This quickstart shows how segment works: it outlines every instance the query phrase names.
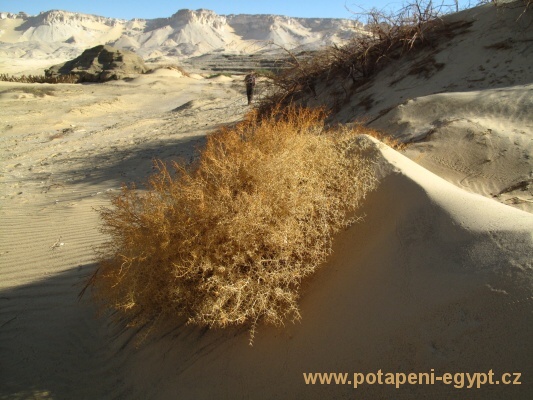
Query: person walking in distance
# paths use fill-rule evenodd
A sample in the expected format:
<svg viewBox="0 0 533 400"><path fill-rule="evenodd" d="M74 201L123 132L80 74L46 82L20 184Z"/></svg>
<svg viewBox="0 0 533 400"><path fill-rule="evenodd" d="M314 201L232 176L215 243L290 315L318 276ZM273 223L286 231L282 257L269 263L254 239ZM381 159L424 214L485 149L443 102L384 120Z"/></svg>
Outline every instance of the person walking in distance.
<svg viewBox="0 0 533 400"><path fill-rule="evenodd" d="M251 71L248 75L245 76L246 91L247 93L248 105L250 105L253 99L255 85L256 83L256 77L255 72Z"/></svg>

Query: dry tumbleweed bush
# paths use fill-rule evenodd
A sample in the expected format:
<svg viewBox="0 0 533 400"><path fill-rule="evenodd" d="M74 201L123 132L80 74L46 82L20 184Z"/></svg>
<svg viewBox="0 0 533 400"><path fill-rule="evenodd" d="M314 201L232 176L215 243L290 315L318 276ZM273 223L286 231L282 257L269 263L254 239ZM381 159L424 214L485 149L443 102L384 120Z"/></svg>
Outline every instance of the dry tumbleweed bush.
<svg viewBox="0 0 533 400"><path fill-rule="evenodd" d="M134 325L162 318L185 316L190 323L213 327L241 324L250 326L252 337L257 322L279 325L287 318L300 319L297 302L301 280L322 264L330 252L334 233L351 222L355 211L365 195L375 184L371 163L360 155L357 129L328 130L324 125L325 114L320 110L290 107L273 111L267 118L258 119L255 111L235 127L222 129L211 135L197 163L188 167L174 163L170 169L162 162L157 162L158 172L149 180L149 190L143 193L127 187L111 201L114 207L102 210L103 232L111 236L101 252L99 268L89 283L97 297Z"/></svg>

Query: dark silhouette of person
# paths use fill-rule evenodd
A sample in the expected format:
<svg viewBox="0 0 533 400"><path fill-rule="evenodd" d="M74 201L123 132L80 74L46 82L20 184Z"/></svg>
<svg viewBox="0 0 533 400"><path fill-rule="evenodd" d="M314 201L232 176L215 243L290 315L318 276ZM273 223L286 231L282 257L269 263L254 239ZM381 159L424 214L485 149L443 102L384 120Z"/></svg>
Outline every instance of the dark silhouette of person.
<svg viewBox="0 0 533 400"><path fill-rule="evenodd" d="M255 72L251 71L248 75L245 76L246 92L247 94L248 104L249 106L252 102L254 93L254 89L256 84L256 77Z"/></svg>

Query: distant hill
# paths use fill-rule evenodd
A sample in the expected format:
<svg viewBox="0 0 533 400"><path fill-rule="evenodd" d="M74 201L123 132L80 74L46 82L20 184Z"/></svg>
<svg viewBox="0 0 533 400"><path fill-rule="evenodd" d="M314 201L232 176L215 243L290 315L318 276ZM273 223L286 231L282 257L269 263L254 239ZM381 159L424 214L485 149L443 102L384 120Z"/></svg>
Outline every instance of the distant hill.
<svg viewBox="0 0 533 400"><path fill-rule="evenodd" d="M66 60L80 55L83 50L99 44L107 44L120 48L135 51L147 61L164 62L191 57L213 52L224 52L238 54L252 54L270 47L278 49L280 45L286 48L314 49L335 43L341 44L363 28L357 21L345 19L324 19L294 18L276 15L219 15L210 10L200 9L195 11L191 10L180 10L168 18L123 20L57 10L43 12L36 16L30 16L24 13L15 14L0 12L0 59L30 59L34 61L51 59L58 60Z"/></svg>

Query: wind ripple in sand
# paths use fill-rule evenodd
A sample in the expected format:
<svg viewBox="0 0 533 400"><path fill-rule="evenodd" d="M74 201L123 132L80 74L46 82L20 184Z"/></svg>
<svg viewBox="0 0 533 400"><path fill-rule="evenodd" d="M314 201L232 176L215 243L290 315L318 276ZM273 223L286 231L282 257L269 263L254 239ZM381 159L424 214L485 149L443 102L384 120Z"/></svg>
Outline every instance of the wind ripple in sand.
<svg viewBox="0 0 533 400"><path fill-rule="evenodd" d="M110 324L106 318L96 318L96 310L87 295L79 302L78 295L94 269L95 249L105 238L99 231L98 207L110 205L108 197L124 184L134 182L140 186L151 172L153 158L190 160L206 134L222 121L240 118L247 109L244 105L245 95L237 97L230 85L212 86L198 80L183 82L172 76L163 90L145 85L152 78L148 76L135 81L135 85L56 85L46 98L36 96L11 98L16 91L33 93L49 86L0 83L9 93L4 92L0 114L0 155L1 159L0 192L0 399L46 398L73 399L133 398L125 383L126 346L131 343L133 332L119 325ZM189 115L168 113L171 109L198 97L199 92L209 94L207 99L194 100L194 108ZM29 112L40 117L28 119Z"/></svg>

